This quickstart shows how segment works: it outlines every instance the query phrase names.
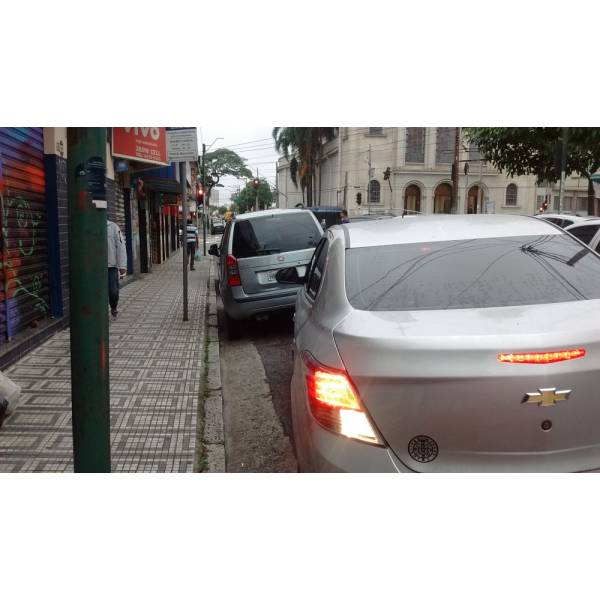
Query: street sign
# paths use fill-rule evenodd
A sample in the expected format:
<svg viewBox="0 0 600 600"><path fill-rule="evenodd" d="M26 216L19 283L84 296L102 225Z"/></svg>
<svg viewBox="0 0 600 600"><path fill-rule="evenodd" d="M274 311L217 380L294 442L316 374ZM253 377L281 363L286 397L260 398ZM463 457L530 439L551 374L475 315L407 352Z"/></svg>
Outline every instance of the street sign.
<svg viewBox="0 0 600 600"><path fill-rule="evenodd" d="M166 131L167 137L167 150L169 162L188 162L192 161L196 162L198 159L198 153L197 132L196 128L182 128L180 129L170 129Z"/></svg>

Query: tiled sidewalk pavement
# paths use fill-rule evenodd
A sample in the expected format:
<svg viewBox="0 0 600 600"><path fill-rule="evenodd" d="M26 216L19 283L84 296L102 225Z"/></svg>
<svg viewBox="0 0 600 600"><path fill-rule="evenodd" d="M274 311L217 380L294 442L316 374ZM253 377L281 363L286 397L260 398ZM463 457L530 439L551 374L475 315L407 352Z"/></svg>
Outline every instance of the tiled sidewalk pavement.
<svg viewBox="0 0 600 600"><path fill-rule="evenodd" d="M162 265L154 267L153 273L131 283L121 290L118 319L110 321L110 366L112 470L119 472L193 472L196 447L198 399L202 378L206 319L207 285L211 260L203 259L189 275L189 322L182 322L182 257L178 252ZM69 329L55 335L6 371L8 376L22 386L21 403L0 429L0 472L73 471L70 387Z"/></svg>

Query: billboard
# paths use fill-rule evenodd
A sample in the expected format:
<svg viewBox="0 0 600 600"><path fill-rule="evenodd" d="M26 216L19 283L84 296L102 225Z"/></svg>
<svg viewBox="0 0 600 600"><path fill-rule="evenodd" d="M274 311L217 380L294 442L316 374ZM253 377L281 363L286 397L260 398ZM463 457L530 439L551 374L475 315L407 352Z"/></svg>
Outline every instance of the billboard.
<svg viewBox="0 0 600 600"><path fill-rule="evenodd" d="M166 128L162 127L112 127L112 152L113 156L154 164L165 165L169 164L167 155L166 132Z"/></svg>

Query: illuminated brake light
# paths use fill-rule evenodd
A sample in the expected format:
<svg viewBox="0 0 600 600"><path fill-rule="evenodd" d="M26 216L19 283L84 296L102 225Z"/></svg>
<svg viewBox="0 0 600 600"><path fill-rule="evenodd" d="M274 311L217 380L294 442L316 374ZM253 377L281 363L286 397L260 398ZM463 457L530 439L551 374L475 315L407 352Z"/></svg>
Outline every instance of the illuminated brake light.
<svg viewBox="0 0 600 600"><path fill-rule="evenodd" d="M231 287L241 286L241 281L237 261L235 257L231 255L227 255L226 260L227 271L228 277L228 285Z"/></svg>
<svg viewBox="0 0 600 600"><path fill-rule="evenodd" d="M309 353L304 353L303 357L306 370L306 376L309 404L313 417L326 429L345 436L374 444L381 444L379 439L361 405L358 394L347 374L341 370L333 369L320 364Z"/></svg>
<svg viewBox="0 0 600 600"><path fill-rule="evenodd" d="M572 349L555 351L541 352L517 353L502 353L497 355L497 361L504 363L529 364L546 364L582 358L586 355L586 351L583 347L578 349Z"/></svg>

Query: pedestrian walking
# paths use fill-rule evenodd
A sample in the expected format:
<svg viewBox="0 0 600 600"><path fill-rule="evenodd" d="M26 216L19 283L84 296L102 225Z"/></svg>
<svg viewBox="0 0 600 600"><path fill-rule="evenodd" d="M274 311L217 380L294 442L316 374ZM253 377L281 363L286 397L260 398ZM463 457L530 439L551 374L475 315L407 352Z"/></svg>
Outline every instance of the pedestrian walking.
<svg viewBox="0 0 600 600"><path fill-rule="evenodd" d="M118 225L108 219L107 224L108 258L108 289L110 309L113 317L116 318L118 314L119 288L119 280L127 271L127 254L124 240L120 229Z"/></svg>
<svg viewBox="0 0 600 600"><path fill-rule="evenodd" d="M193 271L195 270L194 265L194 260L195 256L196 248L199 242L198 237L198 232L197 228L193 223L192 217L190 216L187 221L187 252L190 259L190 270Z"/></svg>
<svg viewBox="0 0 600 600"><path fill-rule="evenodd" d="M350 223L348 216L347 210L343 209L341 212L341 223L343 224Z"/></svg>

